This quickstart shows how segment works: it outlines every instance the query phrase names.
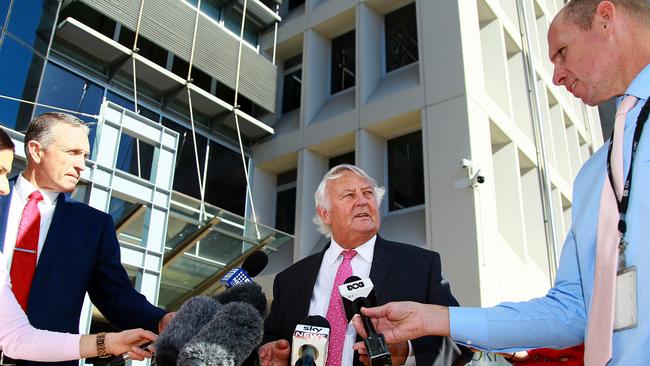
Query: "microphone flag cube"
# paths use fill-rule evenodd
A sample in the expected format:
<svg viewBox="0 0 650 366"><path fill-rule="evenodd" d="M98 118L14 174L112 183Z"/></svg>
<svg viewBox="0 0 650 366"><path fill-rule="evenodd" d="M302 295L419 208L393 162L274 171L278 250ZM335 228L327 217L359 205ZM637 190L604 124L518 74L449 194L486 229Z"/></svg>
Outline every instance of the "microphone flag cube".
<svg viewBox="0 0 650 366"><path fill-rule="evenodd" d="M241 284L253 282L244 269L240 268L233 268L219 281L222 283L228 288L230 288Z"/></svg>

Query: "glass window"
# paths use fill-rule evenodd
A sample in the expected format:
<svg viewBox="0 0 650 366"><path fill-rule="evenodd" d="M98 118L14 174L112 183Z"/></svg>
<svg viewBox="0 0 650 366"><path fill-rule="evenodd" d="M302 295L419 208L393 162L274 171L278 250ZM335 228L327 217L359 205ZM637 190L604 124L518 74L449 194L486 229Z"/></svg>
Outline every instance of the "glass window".
<svg viewBox="0 0 650 366"><path fill-rule="evenodd" d="M221 18L221 7L213 0L203 0L201 3L201 11L209 17L218 22L220 22Z"/></svg>
<svg viewBox="0 0 650 366"><path fill-rule="evenodd" d="M209 161L206 185L205 201L239 215L243 216L245 212L246 200L246 182L240 154L215 142L210 143Z"/></svg>
<svg viewBox="0 0 650 366"><path fill-rule="evenodd" d="M200 88L209 93L211 92L212 80L211 76L199 69L194 65L192 69L192 73L191 78L193 79L193 83Z"/></svg>
<svg viewBox="0 0 650 366"><path fill-rule="evenodd" d="M329 160L329 169L341 164L349 164L354 165L355 163L355 151L351 151L351 152L346 153L333 157L332 156Z"/></svg>
<svg viewBox="0 0 650 366"><path fill-rule="evenodd" d="M46 67L39 94L39 102L45 104L74 111L97 115L99 112L105 90L94 83L60 67L50 62ZM90 123L90 133L89 137L91 152L93 147L96 129L96 120L90 117L76 115L80 119ZM34 114L37 115L50 111L50 108L40 107L36 107Z"/></svg>
<svg viewBox="0 0 650 366"><path fill-rule="evenodd" d="M412 63L418 61L418 50L417 31L416 12L415 3L413 3L385 15L386 58L386 72L390 71Z"/></svg>
<svg viewBox="0 0 650 366"><path fill-rule="evenodd" d="M110 198L109 209L109 213L112 217L116 227L116 233L119 241L128 243L140 246L144 246L143 237L145 225L144 222L146 209L141 209L142 204L133 203L113 196Z"/></svg>
<svg viewBox="0 0 650 366"><path fill-rule="evenodd" d="M116 163L116 169L123 171L147 180L150 180L153 161L154 147L142 141L124 133L121 133L120 142L118 150L118 155Z"/></svg>
<svg viewBox="0 0 650 366"><path fill-rule="evenodd" d="M234 90L225 84L221 83L222 82L217 81L217 85L215 93L215 96L224 101L227 103L232 104L234 103L234 98L235 94Z"/></svg>
<svg viewBox="0 0 650 366"><path fill-rule="evenodd" d="M59 16L59 21L71 17L79 21L104 35L112 40L115 32L116 22L103 14L88 6L80 2L73 2L63 8Z"/></svg>
<svg viewBox="0 0 650 366"><path fill-rule="evenodd" d="M302 68L302 54L297 56L296 56L289 59L284 62L284 68L283 99L282 112L285 113L300 108L301 88Z"/></svg>
<svg viewBox="0 0 650 366"><path fill-rule="evenodd" d="M421 131L412 133L387 141L388 161L389 211L393 211L422 204L424 204L424 181L423 162L422 135Z"/></svg>
<svg viewBox="0 0 650 366"><path fill-rule="evenodd" d="M355 86L355 32L354 30L332 40L332 62L331 85L331 95L346 89Z"/></svg>
<svg viewBox="0 0 650 366"><path fill-rule="evenodd" d="M296 177L297 171L295 169L284 173L278 174L277 179L276 209L275 216L275 228L279 230L290 234L294 234L295 228L296 187Z"/></svg>
<svg viewBox="0 0 650 366"><path fill-rule="evenodd" d="M237 35L239 35L241 31L241 23L242 15L240 11L233 7L223 15L223 19L225 27ZM244 40L254 46L258 46L258 31L251 23L247 18L244 28Z"/></svg>
<svg viewBox="0 0 650 366"><path fill-rule="evenodd" d="M130 100L123 97L111 91L107 91L106 98L110 101L115 103L129 110L133 111L134 103ZM139 114L155 122L159 122L159 114L139 104L138 109L138 114Z"/></svg>
<svg viewBox="0 0 650 366"><path fill-rule="evenodd" d="M29 101L35 101L41 74L44 64L44 60L30 49L25 47L3 31L0 35L4 40L0 45L0 94ZM33 108L31 104L17 102L5 99L0 99L0 124L19 131L25 131L32 115Z"/></svg>
<svg viewBox="0 0 650 366"><path fill-rule="evenodd" d="M7 0L0 0L0 28L4 28L5 26L6 17L8 12L11 1Z"/></svg>
<svg viewBox="0 0 650 366"><path fill-rule="evenodd" d="M288 5L288 11L290 11L301 5L305 4L305 0L289 0Z"/></svg>
<svg viewBox="0 0 650 366"><path fill-rule="evenodd" d="M174 130L179 133L179 140L174 174L173 189L184 194L200 199L201 195L195 159L194 146L191 130L184 127L173 121L163 117L161 122L164 126ZM197 133L196 137L200 168L203 175L207 139ZM212 189L206 186L206 191Z"/></svg>
<svg viewBox="0 0 650 366"><path fill-rule="evenodd" d="M139 34L137 47L139 48L138 54L144 57L165 69L167 62L167 51L161 47ZM118 42L127 48L132 49L135 41L135 33L122 25L119 36ZM187 72L183 77L185 79L187 76Z"/></svg>
<svg viewBox="0 0 650 366"><path fill-rule="evenodd" d="M55 18L59 3L58 1L44 0L37 0L23 1L13 0L12 5L9 22L7 30L11 33L42 54L46 55Z"/></svg>
<svg viewBox="0 0 650 366"><path fill-rule="evenodd" d="M172 66L172 70L171 71L178 76L185 80L187 80L189 71L189 63L186 61L175 55L174 54Z"/></svg>

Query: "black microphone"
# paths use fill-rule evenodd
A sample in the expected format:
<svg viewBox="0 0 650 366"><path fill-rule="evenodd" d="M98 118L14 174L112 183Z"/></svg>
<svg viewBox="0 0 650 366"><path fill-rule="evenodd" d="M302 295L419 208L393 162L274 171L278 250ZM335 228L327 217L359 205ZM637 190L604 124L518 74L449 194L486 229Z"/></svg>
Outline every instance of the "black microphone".
<svg viewBox="0 0 650 366"><path fill-rule="evenodd" d="M117 366L125 364L130 358L128 352L118 356L113 356L106 365L107 366ZM151 350L147 348L154 342L147 342L137 347L144 349L150 352L154 352Z"/></svg>
<svg viewBox="0 0 650 366"><path fill-rule="evenodd" d="M242 264L242 269L246 270L249 276L252 278L258 275L265 268L268 263L268 256L265 252L261 250L257 250L247 257Z"/></svg>
<svg viewBox="0 0 650 366"><path fill-rule="evenodd" d="M323 316L308 316L297 325L294 332L292 340L292 352L290 365L297 366L325 366L327 358L328 341L330 330L330 324Z"/></svg>
<svg viewBox="0 0 650 366"><path fill-rule="evenodd" d="M205 296L197 296L189 299L182 305L168 325L161 333L158 339L155 343L156 354L155 355L156 365L161 366L175 366L177 363L178 355L181 349L191 338L197 334L202 327L212 319L215 313L221 308L221 304L209 297Z"/></svg>
<svg viewBox="0 0 650 366"><path fill-rule="evenodd" d="M252 305L261 315L263 319L266 315L267 307L267 301L266 296L259 285L255 282L251 282L235 286L224 291L214 296L213 299L224 305L233 302L243 302Z"/></svg>
<svg viewBox="0 0 650 366"><path fill-rule="evenodd" d="M259 274L264 269L268 262L268 257L265 252L258 250L247 257L242 264L242 266L233 268L227 273L223 277L220 281L222 283L228 288L230 288L241 284L253 282L251 278Z"/></svg>
<svg viewBox="0 0 650 366"><path fill-rule="evenodd" d="M221 306L214 316L181 350L178 360L178 366L240 366L250 354L254 348L260 344L263 334L263 320L258 311L249 304L241 302L234 302Z"/></svg>
<svg viewBox="0 0 650 366"><path fill-rule="evenodd" d="M347 317L351 319L350 314L360 314L364 327L368 336L364 340L370 361L372 366L379 366L392 365L392 361L388 347L382 334L377 333L369 317L361 314L360 309L363 307L374 307L377 303L372 282L369 278L361 279L356 276L351 276L346 279L344 284L339 287Z"/></svg>

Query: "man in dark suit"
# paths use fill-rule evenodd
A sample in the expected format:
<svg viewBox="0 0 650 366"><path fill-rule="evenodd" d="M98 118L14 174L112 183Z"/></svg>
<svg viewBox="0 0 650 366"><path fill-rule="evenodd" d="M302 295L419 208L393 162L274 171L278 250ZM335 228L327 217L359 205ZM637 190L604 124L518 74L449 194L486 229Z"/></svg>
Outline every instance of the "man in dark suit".
<svg viewBox="0 0 650 366"><path fill-rule="evenodd" d="M10 182L11 194L0 198L0 249L9 259L14 290L32 325L37 328L62 332L77 333L84 296L87 291L93 303L112 324L119 328L143 328L156 332L163 328L174 315L152 305L132 287L120 259L120 250L111 216L65 196L74 189L85 166L85 159L89 154L88 129L83 122L72 116L61 113L46 113L31 121L25 136L26 169ZM35 193L38 197L37 203L32 203L38 208L39 220L30 228L38 239L38 247L28 251L22 247L23 227L21 223ZM26 269L17 264L27 255L36 255L36 268ZM19 361L17 365L41 365L45 364ZM27 286L24 294L17 293L19 286ZM59 363L55 365L77 365L74 361Z"/></svg>
<svg viewBox="0 0 650 366"><path fill-rule="evenodd" d="M259 350L260 360L263 366L274 366L287 365L290 353L290 343L295 326L307 315L320 315L327 318L331 326L327 360L327 366L348 366L359 363L359 358L352 349L356 336L356 329L345 320L341 331L336 331L337 314L342 308L342 299L336 290L341 280L340 272L372 280L379 305L400 298L434 304L459 305L451 293L448 284L441 274L440 254L414 246L385 240L377 235L380 226L379 207L384 191L377 183L362 170L353 165L340 165L331 169L324 177L315 195L317 211L314 221L318 224L321 232L331 238L329 245L321 252L299 261L276 276L273 291L274 297L270 313L266 321L264 341ZM458 347L446 337L425 337L409 342L390 345L392 365L451 365L460 353Z"/></svg>

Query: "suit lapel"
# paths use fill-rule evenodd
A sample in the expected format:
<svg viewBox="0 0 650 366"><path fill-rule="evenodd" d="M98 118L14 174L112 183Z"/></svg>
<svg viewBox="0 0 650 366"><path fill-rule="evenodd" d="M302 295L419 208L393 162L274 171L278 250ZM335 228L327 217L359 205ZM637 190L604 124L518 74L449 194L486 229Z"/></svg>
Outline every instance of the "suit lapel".
<svg viewBox="0 0 650 366"><path fill-rule="evenodd" d="M40 277L44 275L48 266L56 256L56 255L65 244L66 238L70 237L70 233L65 233L70 227L67 222L65 207L67 203L65 194L60 193L57 198L56 205L46 239L43 246L42 252L39 258L34 277L34 281L38 281Z"/></svg>
<svg viewBox="0 0 650 366"><path fill-rule="evenodd" d="M17 177L17 176L9 180L10 193L5 196L0 196L0 252L4 252L4 244L9 211L11 200L12 195L14 192L14 187Z"/></svg>
<svg viewBox="0 0 650 366"><path fill-rule="evenodd" d="M316 256L312 257L309 261L305 263L305 280L300 287L297 296L297 308L298 314L301 314L301 318L308 315L311 300L315 284L324 255L325 251L329 248L329 244Z"/></svg>
<svg viewBox="0 0 650 366"><path fill-rule="evenodd" d="M390 249L390 246L384 239L377 235L373 257L373 262L371 266L370 276L369 276L373 283L378 302L380 304L382 303L384 286L388 277L393 259L393 255Z"/></svg>

